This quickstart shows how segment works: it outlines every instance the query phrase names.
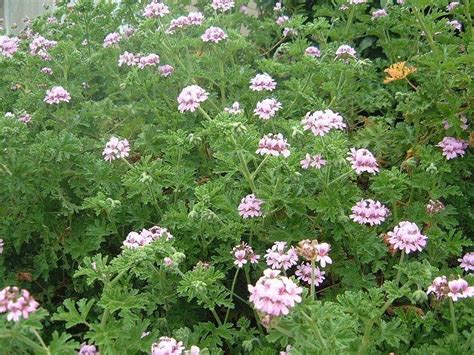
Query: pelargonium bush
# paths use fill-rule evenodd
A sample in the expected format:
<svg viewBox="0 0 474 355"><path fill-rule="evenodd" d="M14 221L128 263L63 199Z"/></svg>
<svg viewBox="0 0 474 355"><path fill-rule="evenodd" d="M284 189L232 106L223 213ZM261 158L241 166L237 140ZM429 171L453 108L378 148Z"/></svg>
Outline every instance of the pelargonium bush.
<svg viewBox="0 0 474 355"><path fill-rule="evenodd" d="M223 0L189 2L58 0L55 7L36 19L25 19L23 31L0 32L0 174L2 178L0 231L0 350L14 354L328 354L463 354L473 352L472 314L474 290L472 160L473 39L472 2L422 1L320 1L305 7L281 1L252 3Z"/></svg>

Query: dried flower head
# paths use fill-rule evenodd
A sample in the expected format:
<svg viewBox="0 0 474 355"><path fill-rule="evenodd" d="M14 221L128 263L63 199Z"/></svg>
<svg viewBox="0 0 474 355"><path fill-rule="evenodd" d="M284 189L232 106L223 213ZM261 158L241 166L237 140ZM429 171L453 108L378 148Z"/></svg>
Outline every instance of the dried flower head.
<svg viewBox="0 0 474 355"><path fill-rule="evenodd" d="M429 214L435 214L441 212L445 207L443 203L441 201L437 200L436 201L431 199L430 199L427 205L426 206L426 212Z"/></svg>
<svg viewBox="0 0 474 355"><path fill-rule="evenodd" d="M405 79L406 77L417 70L415 67L412 67L406 66L406 62L402 62L394 63L388 68L383 71L389 75L382 81L386 84L394 81L401 80Z"/></svg>

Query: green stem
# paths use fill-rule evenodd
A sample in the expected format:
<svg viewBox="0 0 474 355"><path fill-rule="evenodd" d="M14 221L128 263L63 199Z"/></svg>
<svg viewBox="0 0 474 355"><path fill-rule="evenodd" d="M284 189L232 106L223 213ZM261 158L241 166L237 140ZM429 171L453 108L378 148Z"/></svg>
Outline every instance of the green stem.
<svg viewBox="0 0 474 355"><path fill-rule="evenodd" d="M352 173L352 170L349 171L341 175L335 179L328 183L328 186L346 177Z"/></svg>
<svg viewBox="0 0 474 355"><path fill-rule="evenodd" d="M204 116L207 120L212 121L212 118L203 110L201 106L199 106L198 109Z"/></svg>
<svg viewBox="0 0 474 355"><path fill-rule="evenodd" d="M418 8L414 8L414 12L416 17L422 28L428 40L428 41L433 53L437 52L436 51L436 46L431 33L428 29Z"/></svg>
<svg viewBox="0 0 474 355"><path fill-rule="evenodd" d="M47 347L39 333L34 329L31 329L31 330L35 335L41 344L44 349L45 353L49 355L51 355L51 353L48 347Z"/></svg>
<svg viewBox="0 0 474 355"><path fill-rule="evenodd" d="M46 353L45 350L42 346L31 340L29 338L17 331L11 330L3 330L0 334L0 338L12 338L21 342L27 345L34 350L35 353L44 354L42 353L50 354L49 349Z"/></svg>
<svg viewBox="0 0 474 355"><path fill-rule="evenodd" d="M254 179L260 171L261 169L264 165L267 160L268 160L269 156L270 155L266 155L264 159L261 162L257 168L251 175L252 178Z"/></svg>
<svg viewBox="0 0 474 355"><path fill-rule="evenodd" d="M453 300L450 298L449 297L450 312L452 328L453 328L453 332L456 342L458 339L458 333L456 321L454 306Z"/></svg>
<svg viewBox="0 0 474 355"><path fill-rule="evenodd" d="M235 287L237 279L240 269L241 268L237 267L235 273L232 283L230 292L231 294L231 299L233 298L234 292ZM226 324L230 313L230 307L228 307L225 317L224 322L224 324Z"/></svg>
<svg viewBox="0 0 474 355"><path fill-rule="evenodd" d="M211 310L210 308L210 310L219 326L222 326L222 322L219 317L217 313L213 307Z"/></svg>
<svg viewBox="0 0 474 355"><path fill-rule="evenodd" d="M472 22L470 6L470 0L465 0L464 3L464 11L468 21L466 21L465 25L467 29L468 37L470 39L472 39Z"/></svg>
<svg viewBox="0 0 474 355"><path fill-rule="evenodd" d="M236 148L238 158L239 158L240 163L241 167L241 171L244 176L246 179L252 191L252 193L256 195L256 187L254 181L254 179L248 168L248 166L243 156L242 152L239 148L235 139L233 135L231 137L234 144Z"/></svg>
<svg viewBox="0 0 474 355"><path fill-rule="evenodd" d="M129 168L133 169L133 165L124 158L121 159L129 166Z"/></svg>
<svg viewBox="0 0 474 355"><path fill-rule="evenodd" d="M396 276L395 281L396 286L398 286L400 280L401 274L401 268L400 266L403 264L405 256L405 251L403 250L402 249L399 261L399 266Z"/></svg>
<svg viewBox="0 0 474 355"><path fill-rule="evenodd" d="M313 329L316 331L316 335L318 339L321 344L323 349L327 349L327 345L322 335L318 325L312 318L303 311L302 310L302 315L313 325Z"/></svg>
<svg viewBox="0 0 474 355"><path fill-rule="evenodd" d="M355 12L356 8L357 5L352 5L351 8L348 19L346 24L345 31L345 36L343 37L347 38L348 36L349 31L352 25Z"/></svg>

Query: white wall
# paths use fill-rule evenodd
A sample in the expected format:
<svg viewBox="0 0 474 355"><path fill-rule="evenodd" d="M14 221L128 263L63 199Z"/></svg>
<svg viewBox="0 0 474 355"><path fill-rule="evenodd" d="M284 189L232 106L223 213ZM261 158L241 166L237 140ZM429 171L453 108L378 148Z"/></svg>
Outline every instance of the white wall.
<svg viewBox="0 0 474 355"><path fill-rule="evenodd" d="M11 32L11 27L13 24L17 24L19 29L23 28L22 18L26 16L33 18L45 12L43 5L46 4L51 6L55 0L4 0L4 24L7 32ZM19 30L15 30L15 32Z"/></svg>

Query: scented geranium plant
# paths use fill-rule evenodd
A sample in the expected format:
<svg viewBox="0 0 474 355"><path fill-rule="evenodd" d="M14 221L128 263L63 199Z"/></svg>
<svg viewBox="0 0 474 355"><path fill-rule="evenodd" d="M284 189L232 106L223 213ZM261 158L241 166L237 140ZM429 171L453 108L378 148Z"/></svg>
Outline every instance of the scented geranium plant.
<svg viewBox="0 0 474 355"><path fill-rule="evenodd" d="M343 354L403 353L422 354L468 353L474 351L473 314L474 277L472 196L472 119L473 5L470 1L395 1L241 2L233 0L199 0L191 6L185 2L62 0L43 17L25 20L25 30L16 34L0 33L0 175L2 179L0 233L0 348L8 353L61 354Z"/></svg>

